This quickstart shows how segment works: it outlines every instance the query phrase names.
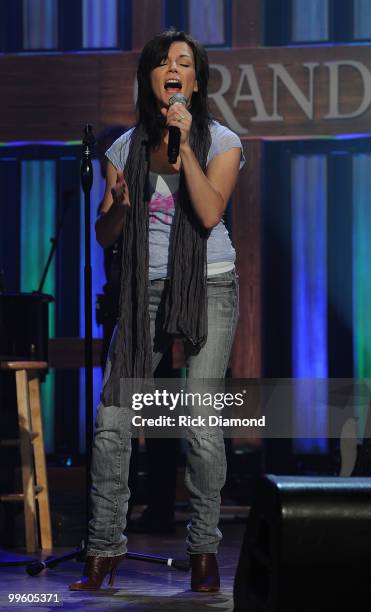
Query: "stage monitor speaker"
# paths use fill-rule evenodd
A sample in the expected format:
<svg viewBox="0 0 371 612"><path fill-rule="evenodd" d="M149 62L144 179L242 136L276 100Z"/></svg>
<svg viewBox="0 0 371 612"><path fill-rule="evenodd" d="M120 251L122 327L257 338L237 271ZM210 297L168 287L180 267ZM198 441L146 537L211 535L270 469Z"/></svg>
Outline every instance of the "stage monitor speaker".
<svg viewBox="0 0 371 612"><path fill-rule="evenodd" d="M265 476L258 480L247 524L234 584L234 612L327 612L347 609L352 610L371 609L371 479L365 478Z"/></svg>

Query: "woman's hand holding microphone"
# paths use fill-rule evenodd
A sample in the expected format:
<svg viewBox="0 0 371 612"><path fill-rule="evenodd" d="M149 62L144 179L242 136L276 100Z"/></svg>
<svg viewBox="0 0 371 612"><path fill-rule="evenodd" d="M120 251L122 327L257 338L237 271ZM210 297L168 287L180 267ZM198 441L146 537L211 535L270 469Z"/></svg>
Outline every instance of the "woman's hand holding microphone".
<svg viewBox="0 0 371 612"><path fill-rule="evenodd" d="M173 126L179 128L180 132L180 147L189 146L189 140L192 122L192 115L183 104L177 102L166 108L162 108L161 112L166 118L166 126L168 127Z"/></svg>

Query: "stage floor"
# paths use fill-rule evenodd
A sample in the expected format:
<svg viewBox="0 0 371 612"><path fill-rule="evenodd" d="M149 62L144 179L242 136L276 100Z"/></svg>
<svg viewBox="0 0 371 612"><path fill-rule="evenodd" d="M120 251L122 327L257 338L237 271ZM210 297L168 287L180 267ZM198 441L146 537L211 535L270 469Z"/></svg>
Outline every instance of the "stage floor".
<svg viewBox="0 0 371 612"><path fill-rule="evenodd" d="M57 594L61 604L21 604L24 609L30 607L34 610L54 610L60 607L74 611L124 609L133 612L210 612L214 610L221 612L233 612L233 582L245 527L243 523L238 524L226 524L221 526L224 537L218 554L221 578L221 591L216 594L197 594L190 591L190 572L183 572L161 565L139 561L124 560L117 571L114 589L104 588L97 592L84 593L69 591L68 585L80 576L83 565L73 560L64 563L52 570L46 570L36 577L31 577L26 574L24 566L0 567L0 610L20 609L20 604L9 603L8 597L9 593L50 593ZM178 558L187 558L185 541L186 531L184 525L177 525L176 534L169 536L145 535L131 534L129 540L129 551ZM58 555L71 551L69 549L55 548L53 554Z"/></svg>

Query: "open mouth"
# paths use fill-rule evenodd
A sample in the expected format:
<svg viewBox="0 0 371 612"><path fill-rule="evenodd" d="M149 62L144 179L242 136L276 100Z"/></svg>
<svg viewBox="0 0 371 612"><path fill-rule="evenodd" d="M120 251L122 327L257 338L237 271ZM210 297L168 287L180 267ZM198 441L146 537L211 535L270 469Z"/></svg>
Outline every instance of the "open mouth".
<svg viewBox="0 0 371 612"><path fill-rule="evenodd" d="M176 79L168 79L165 83L165 85L164 86L167 91L172 92L177 92L181 90L182 86L182 84L180 80Z"/></svg>

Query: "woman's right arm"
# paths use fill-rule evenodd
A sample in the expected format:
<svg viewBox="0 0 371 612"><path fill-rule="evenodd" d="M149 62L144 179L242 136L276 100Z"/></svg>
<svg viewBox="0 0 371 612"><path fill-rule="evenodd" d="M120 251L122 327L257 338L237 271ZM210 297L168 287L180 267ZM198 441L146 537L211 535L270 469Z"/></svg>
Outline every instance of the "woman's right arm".
<svg viewBox="0 0 371 612"><path fill-rule="evenodd" d="M115 242L121 233L124 222L126 209L130 206L128 188L122 172L117 170L110 161L108 161L106 171L106 187L103 201L100 207L101 216L97 220L95 226L97 242L105 249Z"/></svg>

